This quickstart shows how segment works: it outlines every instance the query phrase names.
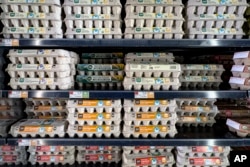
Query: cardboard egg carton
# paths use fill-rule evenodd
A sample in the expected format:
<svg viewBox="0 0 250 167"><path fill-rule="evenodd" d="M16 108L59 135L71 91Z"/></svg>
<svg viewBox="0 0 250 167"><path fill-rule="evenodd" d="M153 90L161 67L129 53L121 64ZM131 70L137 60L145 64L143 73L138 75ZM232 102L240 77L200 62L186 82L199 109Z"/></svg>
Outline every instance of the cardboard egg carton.
<svg viewBox="0 0 250 167"><path fill-rule="evenodd" d="M0 115L3 116L9 116L13 117L18 116L18 117L22 116L22 108L21 110L20 106L0 106Z"/></svg>
<svg viewBox="0 0 250 167"><path fill-rule="evenodd" d="M133 125L129 126L125 125L123 127L123 132L122 132L125 138L130 138L131 136L135 138L139 138L141 136L144 138L146 138L150 136L154 138L157 138L158 136L162 138L163 138L167 137L165 136L174 137L177 132L175 125L141 125L137 126Z"/></svg>
<svg viewBox="0 0 250 167"><path fill-rule="evenodd" d="M68 114L67 121L68 119L69 124L74 125L74 124L85 125L104 125L102 124L109 125L120 125L121 121L121 114L119 113L114 112L110 113L102 112L104 113L96 113L98 112L90 113L86 112L82 113L75 112L74 114L72 113Z"/></svg>
<svg viewBox="0 0 250 167"><path fill-rule="evenodd" d="M222 83L222 80L220 76L181 76L180 78L180 82L181 82L183 87L219 87L220 83Z"/></svg>
<svg viewBox="0 0 250 167"><path fill-rule="evenodd" d="M231 71L234 77L249 78L250 76L250 66L248 65L233 65Z"/></svg>
<svg viewBox="0 0 250 167"><path fill-rule="evenodd" d="M117 64L125 62L123 61L125 60L119 58L115 59L117 58L107 59L100 59L102 58L98 59L95 58L91 59L92 58L84 59L85 58L81 59L83 63L88 64Z"/></svg>
<svg viewBox="0 0 250 167"><path fill-rule="evenodd" d="M235 52L233 58L233 62L234 60L235 65L250 65L250 56L249 51L243 51L241 52Z"/></svg>
<svg viewBox="0 0 250 167"><path fill-rule="evenodd" d="M3 152L7 153L8 152L22 152L20 153L26 152L26 148L23 146L17 146L3 145L4 146L0 146L0 152L2 153Z"/></svg>
<svg viewBox="0 0 250 167"><path fill-rule="evenodd" d="M200 126L204 126L202 127L208 126L212 127L214 123L216 123L215 119L214 118L214 117L198 116L180 116L179 119L176 124L178 126L196 126L194 127Z"/></svg>
<svg viewBox="0 0 250 167"><path fill-rule="evenodd" d="M248 90L249 90L250 86L250 82L249 78L232 77L231 77L230 78L229 82L232 89Z"/></svg>
<svg viewBox="0 0 250 167"><path fill-rule="evenodd" d="M48 156L57 155L64 155L65 156L70 155L74 155L75 154L75 150L73 149L69 151L57 152L53 151L55 152L43 152L39 151L41 152L32 151L28 151L30 155L50 155Z"/></svg>
<svg viewBox="0 0 250 167"><path fill-rule="evenodd" d="M20 137L25 137L29 136L34 137L38 136L43 137L47 136L54 137L56 136L63 137L65 136L65 132L67 127L67 123L65 120L41 119L23 119L12 125L9 133L13 136L15 137L22 136Z"/></svg>
<svg viewBox="0 0 250 167"><path fill-rule="evenodd" d="M130 154L132 155L137 154L141 154L154 153L158 153L158 152L162 153L167 152L171 152L173 149L173 147L167 146L124 146L123 149L123 153L127 155Z"/></svg>
<svg viewBox="0 0 250 167"><path fill-rule="evenodd" d="M127 90L177 90L179 89L181 85L178 78L162 78L140 77L125 77L123 83L124 89Z"/></svg>
<svg viewBox="0 0 250 167"><path fill-rule="evenodd" d="M42 153L47 153L49 152L54 153L71 152L75 150L75 147L73 146L29 146L27 151L31 153L34 152L39 154Z"/></svg>
<svg viewBox="0 0 250 167"><path fill-rule="evenodd" d="M192 105L182 105L181 107L177 109L177 112L179 116L198 116L215 117L219 112L217 106L208 106Z"/></svg>
<svg viewBox="0 0 250 167"><path fill-rule="evenodd" d="M23 0L2 0L1 3L4 4L38 4L36 5L43 4L50 4L59 5L59 6L61 5L60 0L40 0L32 1L34 0L29 1Z"/></svg>
<svg viewBox="0 0 250 167"><path fill-rule="evenodd" d="M184 33L181 27L172 28L170 27L135 27L133 28L127 28L125 29L124 38L129 39L182 39L184 35Z"/></svg>
<svg viewBox="0 0 250 167"><path fill-rule="evenodd" d="M29 89L29 88L34 90L35 89L43 89L41 90L49 89L53 90L57 89L64 90L72 88L74 85L74 79L71 77L67 77L63 78L11 78L9 84L12 89Z"/></svg>
<svg viewBox="0 0 250 167"><path fill-rule="evenodd" d="M31 155L30 154L29 159L28 161L33 165L39 164L40 165L46 164L48 165L52 164L56 165L60 164L65 165L67 164L72 165L75 163L75 158L74 154L70 154L68 155Z"/></svg>
<svg viewBox="0 0 250 167"><path fill-rule="evenodd" d="M1 158L0 165L7 165L5 164L10 165L14 165L12 164L17 165L25 165L27 164L26 155L18 154L20 155L0 155L0 160Z"/></svg>
<svg viewBox="0 0 250 167"><path fill-rule="evenodd" d="M17 120L13 118L14 119L1 119L0 124L0 136L3 137L7 137L8 133L8 131L11 125L15 123Z"/></svg>
<svg viewBox="0 0 250 167"><path fill-rule="evenodd" d="M125 55L125 62L131 64L135 62L142 63L144 62L155 63L161 62L174 63L174 57L172 53L148 53L144 52L146 53L140 52L142 53L129 53Z"/></svg>
<svg viewBox="0 0 250 167"><path fill-rule="evenodd" d="M177 107L176 102L175 100L134 100L124 99L123 107L124 111L129 113L132 112L141 112L139 111L146 112L150 112L148 111L154 112L159 111L164 113L167 112L171 112L169 113L175 112Z"/></svg>
<svg viewBox="0 0 250 167"><path fill-rule="evenodd" d="M37 106L31 107L27 106L24 112L30 117L39 116L48 116L55 117L60 116L65 117L69 114L68 113L67 109L62 107L63 106Z"/></svg>
<svg viewBox="0 0 250 167"><path fill-rule="evenodd" d="M100 125L102 126L96 125L82 125L84 126L78 125L69 125L68 128L67 132L70 137L75 137L73 136L81 137L88 136L86 137L91 138L94 136L98 138L104 137L109 138L112 136L116 137L116 138L120 136L121 131L120 126L114 125Z"/></svg>
<svg viewBox="0 0 250 167"><path fill-rule="evenodd" d="M215 105L215 102L218 100L211 98L176 98L175 100L177 105L180 107L183 105L204 105L202 106L209 105Z"/></svg>
<svg viewBox="0 0 250 167"><path fill-rule="evenodd" d="M185 65L181 65L181 69L183 72L182 74L185 76L191 76L189 75L196 76L221 76L222 74L225 70L223 66L224 65L210 64L183 64Z"/></svg>
<svg viewBox="0 0 250 167"><path fill-rule="evenodd" d="M114 162L119 163L121 160L121 153L94 153L96 154L92 153L85 153L83 152L79 153L79 151L76 157L76 161L80 163L83 162L87 163L87 164L92 162L92 163L96 164L94 163L109 163Z"/></svg>
<svg viewBox="0 0 250 167"><path fill-rule="evenodd" d="M70 39L74 38L81 39L83 38L88 39L121 39L122 37L122 33L121 28L75 28L71 29L67 29L66 34L65 32L66 38L70 38Z"/></svg>
<svg viewBox="0 0 250 167"><path fill-rule="evenodd" d="M81 151L88 152L86 153L95 152L117 152L121 151L121 147L117 146L76 146L76 150Z"/></svg>
<svg viewBox="0 0 250 167"><path fill-rule="evenodd" d="M61 49L36 49L38 50L32 49L34 50L26 49L11 49L8 54L7 56L13 64L76 64L79 62L79 58L77 54L74 52L69 51Z"/></svg>
<svg viewBox="0 0 250 167"><path fill-rule="evenodd" d="M124 75L124 64L78 64L77 67L78 73L81 75Z"/></svg>
<svg viewBox="0 0 250 167"><path fill-rule="evenodd" d="M23 102L25 102L27 106L41 106L39 105L44 106L65 106L67 104L67 100L69 99L60 98L56 99L58 98L53 99L41 98L27 98L23 100L25 101Z"/></svg>
<svg viewBox="0 0 250 167"><path fill-rule="evenodd" d="M243 37L244 33L242 28L190 28L187 33L189 35L187 35L189 39L224 39L241 39Z"/></svg>
<svg viewBox="0 0 250 167"><path fill-rule="evenodd" d="M111 53L82 53L81 58L82 61L86 59L109 59L107 60L112 59L123 59L124 57L123 53L121 52L115 52Z"/></svg>
<svg viewBox="0 0 250 167"><path fill-rule="evenodd" d="M20 100L16 99L2 98L0 98L0 106L21 106L22 105L22 101L19 99Z"/></svg>
<svg viewBox="0 0 250 167"><path fill-rule="evenodd" d="M233 132L237 134L237 136L244 137L245 137L249 136L250 132L250 123L248 118L228 118L226 124L231 132Z"/></svg>

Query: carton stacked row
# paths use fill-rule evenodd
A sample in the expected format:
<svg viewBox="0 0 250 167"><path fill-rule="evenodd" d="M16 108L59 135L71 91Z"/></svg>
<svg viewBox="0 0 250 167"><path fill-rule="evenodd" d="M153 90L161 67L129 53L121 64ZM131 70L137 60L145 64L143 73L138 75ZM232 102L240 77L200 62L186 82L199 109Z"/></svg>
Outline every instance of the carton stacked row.
<svg viewBox="0 0 250 167"><path fill-rule="evenodd" d="M14 165L12 164L19 165L26 165L27 163L27 155L26 148L23 146L13 146L3 145L5 146L0 146L0 165Z"/></svg>

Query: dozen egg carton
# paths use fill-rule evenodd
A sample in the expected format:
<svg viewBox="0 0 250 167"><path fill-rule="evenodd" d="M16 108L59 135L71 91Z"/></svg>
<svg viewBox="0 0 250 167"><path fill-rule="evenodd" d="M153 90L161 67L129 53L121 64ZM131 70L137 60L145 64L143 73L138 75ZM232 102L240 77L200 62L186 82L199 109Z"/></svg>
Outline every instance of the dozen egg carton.
<svg viewBox="0 0 250 167"><path fill-rule="evenodd" d="M13 146L3 145L5 146L0 146L0 159L1 157L0 165L26 165L27 163L27 155L26 148L23 146Z"/></svg>
<svg viewBox="0 0 250 167"><path fill-rule="evenodd" d="M67 109L69 113L67 120L69 121L68 136L72 137L76 136L81 137L85 136L90 137L96 136L97 137L103 137L101 136L109 137L113 136L115 137L119 137L121 132L120 126L121 118L121 111L122 107L121 100L69 100L67 104Z"/></svg>
<svg viewBox="0 0 250 167"><path fill-rule="evenodd" d="M195 38L200 39L206 39L204 38L213 39L215 38L220 39L241 39L244 34L242 27L245 20L243 15L248 5L246 0L228 1L222 3L218 1L216 2L212 1L192 0L188 0L186 10L187 16L187 20L186 25L188 38L195 39Z"/></svg>
<svg viewBox="0 0 250 167"><path fill-rule="evenodd" d="M74 77L73 77L76 73L75 65L78 61L78 56L76 53L64 50L57 49L55 50L50 49L48 50L44 49L36 50L29 50L25 49L18 50L14 49L9 51L8 56L11 62L8 66L6 70L11 78L9 84L12 89L71 89L74 85Z"/></svg>
<svg viewBox="0 0 250 167"><path fill-rule="evenodd" d="M4 25L2 33L5 38L63 38L62 24L61 17L61 7L60 0L44 0L46 1L39 0L35 2L33 1L26 1L12 0L14 1L2 0L1 3L1 8L3 11L0 16L1 21Z"/></svg>
<svg viewBox="0 0 250 167"><path fill-rule="evenodd" d="M174 63L174 59L172 53L128 53L125 58L126 61L125 70L126 77L124 78L123 85L125 90L178 90L181 85L178 78L181 73L181 68L180 64Z"/></svg>
<svg viewBox="0 0 250 167"><path fill-rule="evenodd" d="M175 162L173 154L171 152L173 148L172 147L164 146L127 146L123 147L122 163L122 167L134 167L139 166L148 167L152 166L167 167L172 167Z"/></svg>
<svg viewBox="0 0 250 167"><path fill-rule="evenodd" d="M214 99L175 99L178 106L177 112L178 118L177 125L180 126L184 126L182 125L189 126L199 126L197 125L204 126L212 126L216 121L215 122L215 117L219 112L216 105L214 103L217 101Z"/></svg>
<svg viewBox="0 0 250 167"><path fill-rule="evenodd" d="M122 6L121 5L120 0L108 1L88 1L90 2L82 1L77 1L65 0L64 3L64 11L66 15L65 22L67 28L66 33L66 38L77 38L94 39L92 38L99 39L114 39L112 38L118 39L122 38L122 34L121 27L122 26L121 15Z"/></svg>
<svg viewBox="0 0 250 167"><path fill-rule="evenodd" d="M175 125L177 121L177 116L175 111L177 107L176 102L173 100L167 101L169 100L126 100L125 98L123 108L125 112L124 119L123 134L126 138L133 137L137 138L141 136L145 138L149 136L154 138L159 136L163 138L167 136L174 137L177 132Z"/></svg>
<svg viewBox="0 0 250 167"><path fill-rule="evenodd" d="M124 73L123 54L121 53L83 53L81 57L81 59L84 64L78 64L77 67L78 74L76 78L79 87L83 89L94 89L104 89L108 88L111 89L118 88L116 89L121 89Z"/></svg>
<svg viewBox="0 0 250 167"><path fill-rule="evenodd" d="M250 136L250 123L249 118L243 117L241 118L228 118L226 124L228 126L229 130L230 131L240 137L245 137Z"/></svg>
<svg viewBox="0 0 250 167"><path fill-rule="evenodd" d="M224 167L229 166L229 162L228 158L230 151L230 147L226 146L222 147L223 146L193 146L195 147L190 146L186 147L178 146L177 148L176 157L177 155L176 162L176 167L196 166L211 166Z"/></svg>
<svg viewBox="0 0 250 167"><path fill-rule="evenodd" d="M125 26L126 24L125 34L125 38L132 39L143 39L141 38L150 39L179 39L183 38L184 33L182 27L184 20L182 14L183 6L182 1L178 0L170 2L166 0L160 1L142 1L130 0L126 2L125 10L126 10Z"/></svg>

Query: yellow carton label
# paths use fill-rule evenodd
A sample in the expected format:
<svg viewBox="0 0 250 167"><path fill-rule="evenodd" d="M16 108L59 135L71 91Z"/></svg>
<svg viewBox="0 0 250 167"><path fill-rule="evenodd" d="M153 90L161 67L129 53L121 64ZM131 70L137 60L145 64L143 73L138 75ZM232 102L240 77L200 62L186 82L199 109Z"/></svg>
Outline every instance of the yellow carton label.
<svg viewBox="0 0 250 167"><path fill-rule="evenodd" d="M147 106L162 105L168 105L169 104L167 100L135 100L135 105L138 106Z"/></svg>
<svg viewBox="0 0 250 167"><path fill-rule="evenodd" d="M94 106L92 107L99 106L111 106L112 102L111 100L80 100L82 101L78 101L78 106Z"/></svg>
<svg viewBox="0 0 250 167"><path fill-rule="evenodd" d="M111 114L107 113L85 113L81 114L78 114L78 120L98 120L107 119L111 119Z"/></svg>
<svg viewBox="0 0 250 167"><path fill-rule="evenodd" d="M158 125L160 126L153 126L149 125L151 126L135 126L135 133L153 133L166 132L168 131L168 127L166 126Z"/></svg>
<svg viewBox="0 0 250 167"><path fill-rule="evenodd" d="M100 126L94 125L85 125L83 126L78 126L78 132L93 133L100 132L98 133L103 132L109 132L111 131L111 127L107 125Z"/></svg>

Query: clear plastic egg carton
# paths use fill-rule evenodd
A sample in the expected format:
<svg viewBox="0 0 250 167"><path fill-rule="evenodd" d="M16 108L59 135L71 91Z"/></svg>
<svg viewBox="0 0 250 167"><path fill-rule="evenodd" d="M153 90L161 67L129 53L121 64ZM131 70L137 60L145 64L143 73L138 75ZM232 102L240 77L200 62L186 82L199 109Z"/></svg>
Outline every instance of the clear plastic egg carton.
<svg viewBox="0 0 250 167"><path fill-rule="evenodd" d="M89 152L111 152L115 151L113 152L121 151L121 147L117 146L76 146L76 150L80 151L84 151L88 153Z"/></svg>
<svg viewBox="0 0 250 167"><path fill-rule="evenodd" d="M184 35L184 33L181 27L172 28L166 27L135 27L133 28L127 28L125 29L124 38L127 39L182 39Z"/></svg>
<svg viewBox="0 0 250 167"><path fill-rule="evenodd" d="M231 132L235 133L238 135L236 136L242 137L246 137L250 135L250 122L248 118L228 118L226 122L226 124Z"/></svg>
<svg viewBox="0 0 250 167"><path fill-rule="evenodd" d="M171 112L175 112L177 107L176 102L175 100L137 100L131 99L133 100L128 99L124 99L123 107L124 111L129 113L132 112L141 112L139 111L146 112L150 112L148 111L154 112L158 111L162 112L166 112L167 111L173 113Z"/></svg>
<svg viewBox="0 0 250 167"><path fill-rule="evenodd" d="M112 113L113 111L117 113L120 113L122 108L122 104L120 99L116 100L68 100L67 104L67 108L70 114L74 114L75 112L82 113L86 112L91 113L98 112L96 113L101 113L105 112L108 113Z"/></svg>
<svg viewBox="0 0 250 167"><path fill-rule="evenodd" d="M0 160L1 158L0 165L25 165L27 164L26 155L21 154L19 155L0 155Z"/></svg>
<svg viewBox="0 0 250 167"><path fill-rule="evenodd" d="M11 63L16 64L76 64L79 62L79 58L77 54L74 52L69 51L60 49L39 49L35 50L25 49L11 49L8 54L7 56L11 62Z"/></svg>
<svg viewBox="0 0 250 167"><path fill-rule="evenodd" d="M67 164L72 165L75 163L75 158L74 154L70 154L68 155L31 155L30 154L29 159L28 161L33 165L39 164L40 165L46 164L49 165L51 164L58 165L58 164L65 165Z"/></svg>
<svg viewBox="0 0 250 167"><path fill-rule="evenodd" d="M101 113L93 112L95 113L90 113L86 112L82 113L75 112L74 114L72 113L68 114L67 121L68 119L69 124L74 125L74 124L85 125L104 125L102 124L109 125L120 125L121 121L121 114L116 112L108 113L105 112Z"/></svg>
<svg viewBox="0 0 250 167"><path fill-rule="evenodd" d="M222 74L225 70L223 66L224 65L210 64L183 64L185 65L181 65L181 70L183 71L182 75L187 76L191 76L189 75L196 76L221 76Z"/></svg>
<svg viewBox="0 0 250 167"><path fill-rule="evenodd" d="M186 115L184 116L204 116L215 117L219 112L218 108L216 107L218 106L208 106L192 105L184 105L177 109L177 111L178 115L182 116Z"/></svg>
<svg viewBox="0 0 250 167"><path fill-rule="evenodd" d="M231 71L234 77L249 78L250 76L250 66L248 65L233 65Z"/></svg>
<svg viewBox="0 0 250 167"><path fill-rule="evenodd" d="M186 127L195 126L195 127L200 126L204 127L207 126L212 127L215 122L216 124L216 122L214 117L198 116L180 116L179 119L176 124L178 126L188 126Z"/></svg>
<svg viewBox="0 0 250 167"><path fill-rule="evenodd" d="M126 64L125 67L125 72L127 77L168 77L178 78L180 76L181 72L181 68L180 64L159 64L155 63L151 64L146 64L132 63L130 64Z"/></svg>
<svg viewBox="0 0 250 167"><path fill-rule="evenodd" d="M225 1L213 1L205 0L207 1L197 0L189 0L187 4L187 9L186 7L187 13L187 15L197 14L198 15L207 13L206 14L222 13L242 15L246 12L245 11L249 5L248 5L246 0L239 0L235 1L231 0Z"/></svg>
<svg viewBox="0 0 250 167"><path fill-rule="evenodd" d="M104 137L109 138L112 136L116 137L116 138L120 136L121 131L120 126L112 125L100 125L102 126L96 125L82 125L84 126L78 125L69 125L68 128L67 132L70 137L75 137L73 136L81 137L88 136L86 137L91 138L94 136L98 138Z"/></svg>
<svg viewBox="0 0 250 167"><path fill-rule="evenodd" d="M125 112L123 120L125 125L129 126L133 125L137 126L142 125L175 125L175 124L177 121L177 115L176 113L160 112L135 112L137 113L129 112Z"/></svg>
<svg viewBox="0 0 250 167"><path fill-rule="evenodd" d="M188 15L186 26L188 28L223 28L221 27L228 28L238 28L236 29L242 28L243 25L245 21L245 19L243 15L227 14L203 14L197 15L191 14L193 15Z"/></svg>
<svg viewBox="0 0 250 167"><path fill-rule="evenodd" d="M174 63L174 59L175 59L172 53L148 53L144 52L146 53L129 53L125 55L125 62L131 64L135 62L141 63L145 62L149 62L152 63L150 62L156 63L161 62Z"/></svg>
<svg viewBox="0 0 250 167"><path fill-rule="evenodd" d="M23 152L21 153L26 152L26 148L23 146L17 146L3 145L4 146L0 146L0 152L2 153L3 152L7 153L8 152Z"/></svg>
<svg viewBox="0 0 250 167"><path fill-rule="evenodd" d="M204 105L212 106L216 104L214 103L218 100L217 99L209 98L176 98L175 100L177 105L180 107L183 105L199 105L206 106Z"/></svg>
<svg viewBox="0 0 250 167"><path fill-rule="evenodd" d="M232 77L231 77L230 78L229 83L232 89L248 90L249 90L250 86L250 82L249 78Z"/></svg>
<svg viewBox="0 0 250 167"><path fill-rule="evenodd" d="M45 118L62 119L67 118L67 114L68 116L67 112L59 111L38 111L34 112L30 111L25 111L26 115L27 113L28 118L33 119L37 119L35 118L40 119Z"/></svg>
<svg viewBox="0 0 250 167"><path fill-rule="evenodd" d="M8 131L11 125L15 123L17 120L15 119L1 119L0 124L0 136L3 137L7 137L8 133ZM0 150L3 151L5 150Z"/></svg>
<svg viewBox="0 0 250 167"><path fill-rule="evenodd" d="M49 27L51 28L43 27L3 27L2 33L5 39L6 38L43 38L47 39L52 38L63 38L63 32L61 28L55 27Z"/></svg>
<svg viewBox="0 0 250 167"><path fill-rule="evenodd" d="M110 163L114 162L119 163L121 160L121 153L94 153L96 154L92 153L93 154L89 153L85 153L83 152L79 153L79 151L76 157L76 161L79 163L83 162L88 163L86 164L93 162L91 163L95 163L94 164L99 162L100 163Z"/></svg>
<svg viewBox="0 0 250 167"><path fill-rule="evenodd" d="M9 84L12 89L33 89L33 90L38 89L43 89L41 90L49 89L53 90L57 89L64 90L72 88L74 85L74 79L71 77L66 77L64 78L11 78Z"/></svg>
<svg viewBox="0 0 250 167"><path fill-rule="evenodd" d="M181 85L184 87L219 87L219 86L222 82L222 80L220 76L181 76L180 79Z"/></svg>
<svg viewBox="0 0 250 167"><path fill-rule="evenodd" d="M22 136L20 137L25 137L29 136L34 137L38 136L43 137L47 136L54 137L56 136L63 137L65 136L65 132L67 127L67 121L63 120L45 119L23 119L12 125L9 133L13 136L15 137Z"/></svg>
<svg viewBox="0 0 250 167"><path fill-rule="evenodd" d="M74 38L81 39L83 38L88 39L121 39L122 37L122 33L121 28L74 28L72 29L67 29L65 34L66 36L66 38L70 38L70 39Z"/></svg>
<svg viewBox="0 0 250 167"><path fill-rule="evenodd" d="M124 64L78 64L77 66L77 70L80 75L111 75L124 75Z"/></svg>
<svg viewBox="0 0 250 167"><path fill-rule="evenodd" d="M161 78L141 77L125 77L123 83L124 89L127 90L177 90L180 88L181 84L178 78Z"/></svg>
<svg viewBox="0 0 250 167"><path fill-rule="evenodd" d="M14 99L4 98L0 98L0 107L3 106L19 106L19 108L22 104L22 101L19 99Z"/></svg>
<svg viewBox="0 0 250 167"><path fill-rule="evenodd" d="M136 126L132 125L130 126L124 125L123 128L123 132L122 132L125 138L129 138L131 137L138 138L141 136L144 138L146 138L150 136L153 138L157 138L158 136L162 138L163 138L167 137L165 136L174 137L177 132L175 125L142 125Z"/></svg>
<svg viewBox="0 0 250 167"><path fill-rule="evenodd" d="M136 154L140 154L155 153L172 152L173 148L174 147L166 146L124 146L123 149L123 153L126 154L132 154L132 155Z"/></svg>
<svg viewBox="0 0 250 167"><path fill-rule="evenodd" d="M69 152L73 152L75 151L75 147L73 146L29 146L27 151L31 153L35 153L34 152L39 154L42 153L42 154L44 153L48 154L46 153L58 153Z"/></svg>
<svg viewBox="0 0 250 167"><path fill-rule="evenodd" d="M189 35L187 35L189 39L241 39L245 34L242 28L190 28L187 33Z"/></svg>
<svg viewBox="0 0 250 167"><path fill-rule="evenodd" d="M42 78L46 77L51 78L62 78L70 76L77 74L76 73L75 69L71 69L71 66L68 64L63 64L61 65L57 64L51 65L53 64L9 64L6 70L10 76L11 77L13 78L18 77L24 78L27 77L33 78L37 77Z"/></svg>
<svg viewBox="0 0 250 167"><path fill-rule="evenodd" d="M68 99L60 98L56 99L58 98L53 99L39 98L28 98L24 99L24 101L25 102L27 106L66 106Z"/></svg>

